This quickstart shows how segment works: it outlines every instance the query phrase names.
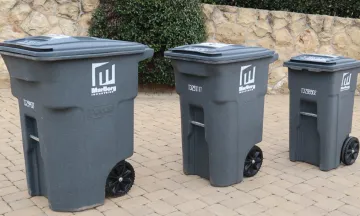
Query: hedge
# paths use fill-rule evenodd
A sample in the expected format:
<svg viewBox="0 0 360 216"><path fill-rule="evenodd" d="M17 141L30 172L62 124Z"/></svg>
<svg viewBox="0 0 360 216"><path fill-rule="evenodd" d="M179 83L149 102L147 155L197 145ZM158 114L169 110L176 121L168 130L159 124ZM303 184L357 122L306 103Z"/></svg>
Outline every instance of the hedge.
<svg viewBox="0 0 360 216"><path fill-rule="evenodd" d="M248 8L253 8L269 10L289 11L294 12L310 14L318 14L343 17L360 18L360 0L255 0L202 0L203 3L229 5Z"/></svg>
<svg viewBox="0 0 360 216"><path fill-rule="evenodd" d="M164 58L164 51L177 46L194 43L202 42L206 40L206 33L203 14L199 0L104 0L100 0L100 6L94 13L89 31L90 36L120 40L133 41L148 45L155 50L154 58L140 63L139 69L139 84L164 84L174 86L174 75L170 61Z"/></svg>

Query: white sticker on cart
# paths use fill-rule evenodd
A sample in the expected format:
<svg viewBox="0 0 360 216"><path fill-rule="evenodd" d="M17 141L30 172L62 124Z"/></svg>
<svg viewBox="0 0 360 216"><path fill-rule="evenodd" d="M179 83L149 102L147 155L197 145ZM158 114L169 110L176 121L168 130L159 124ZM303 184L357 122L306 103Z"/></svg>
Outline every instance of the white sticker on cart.
<svg viewBox="0 0 360 216"><path fill-rule="evenodd" d="M198 52L206 52L211 50L208 48L193 47L187 47L189 48L185 48L184 50Z"/></svg>
<svg viewBox="0 0 360 216"><path fill-rule="evenodd" d="M203 43L199 44L202 46L206 46L216 48L221 48L233 45L233 44L218 43Z"/></svg>
<svg viewBox="0 0 360 216"><path fill-rule="evenodd" d="M35 107L35 106L34 102L28 101L30 100L23 99L24 103L24 106L29 108L34 109Z"/></svg>
<svg viewBox="0 0 360 216"><path fill-rule="evenodd" d="M101 63L93 63L92 66L92 82L91 95L93 96L110 94L116 92L115 77L115 64L109 64L109 62L105 62Z"/></svg>
<svg viewBox="0 0 360 216"><path fill-rule="evenodd" d="M188 90L193 92L197 92L201 93L203 89L201 86L199 86L188 84Z"/></svg>
<svg viewBox="0 0 360 216"><path fill-rule="evenodd" d="M17 42L18 44L31 45L37 45L43 43L41 41L31 40L23 40L25 41L21 41Z"/></svg>
<svg viewBox="0 0 360 216"><path fill-rule="evenodd" d="M308 54L312 56L325 57L334 58L338 58L339 56L334 55L330 55L318 54Z"/></svg>
<svg viewBox="0 0 360 216"><path fill-rule="evenodd" d="M301 93L304 94L314 96L316 96L317 92L317 90L314 90L305 88L301 88Z"/></svg>
<svg viewBox="0 0 360 216"><path fill-rule="evenodd" d="M58 34L49 34L44 36L49 37L51 38L51 40L61 39L70 38L70 36Z"/></svg>
<svg viewBox="0 0 360 216"><path fill-rule="evenodd" d="M240 75L240 79L239 94L245 93L247 92L254 91L256 88L255 82L256 70L256 66L248 65L246 66L242 66L241 68Z"/></svg>
<svg viewBox="0 0 360 216"><path fill-rule="evenodd" d="M300 58L303 60L314 62L318 62L325 63L331 59L335 57L323 56L316 56L312 55L310 56L304 56Z"/></svg>
<svg viewBox="0 0 360 216"><path fill-rule="evenodd" d="M344 73L343 76L341 86L340 91L346 91L350 89L351 80L352 74L350 73Z"/></svg>

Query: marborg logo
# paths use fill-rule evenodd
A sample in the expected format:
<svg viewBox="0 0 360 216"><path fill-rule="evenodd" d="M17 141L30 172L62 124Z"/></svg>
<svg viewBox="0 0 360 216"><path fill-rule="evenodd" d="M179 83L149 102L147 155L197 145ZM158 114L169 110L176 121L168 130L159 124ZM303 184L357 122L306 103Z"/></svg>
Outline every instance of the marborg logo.
<svg viewBox="0 0 360 216"><path fill-rule="evenodd" d="M108 63L110 62L105 62L101 63L93 63L92 66L92 82L91 95L94 96L99 95L110 94L116 92L115 77L115 64L111 64L111 73L109 72L109 68L110 70ZM103 70L105 70L105 74L104 72Z"/></svg>
<svg viewBox="0 0 360 216"><path fill-rule="evenodd" d="M243 66L241 67L240 76L240 81L239 94L247 92L254 91L256 87L255 83L256 67L257 66L255 66L251 68L252 65L246 65L248 66Z"/></svg>
<svg viewBox="0 0 360 216"><path fill-rule="evenodd" d="M351 78L352 74L350 73L344 73L343 76L342 80L341 87L340 91L345 91L350 89Z"/></svg>

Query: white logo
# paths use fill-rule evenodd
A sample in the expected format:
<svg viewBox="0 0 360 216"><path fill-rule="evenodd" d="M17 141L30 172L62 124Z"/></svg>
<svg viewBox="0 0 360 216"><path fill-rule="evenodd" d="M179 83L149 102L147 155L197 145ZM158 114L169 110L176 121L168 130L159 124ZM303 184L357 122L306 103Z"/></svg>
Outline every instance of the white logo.
<svg viewBox="0 0 360 216"><path fill-rule="evenodd" d="M34 102L28 101L30 100L23 99L24 103L24 106L29 108L34 109L35 105Z"/></svg>
<svg viewBox="0 0 360 216"><path fill-rule="evenodd" d="M345 91L350 89L351 78L352 74L350 73L344 73L343 76L341 86L340 91Z"/></svg>
<svg viewBox="0 0 360 216"><path fill-rule="evenodd" d="M193 85L190 85L189 83L188 88L189 90L195 92L202 92L202 87Z"/></svg>
<svg viewBox="0 0 360 216"><path fill-rule="evenodd" d="M92 66L92 82L91 95L94 96L99 95L110 94L116 92L115 77L115 64L111 65L111 73L109 72L109 68L103 67L102 66L106 65L110 62L105 62L103 63L93 63ZM103 71L105 68L105 73L101 70L97 71L96 69L100 67L102 67Z"/></svg>
<svg viewBox="0 0 360 216"><path fill-rule="evenodd" d="M315 96L316 96L317 92L317 90L308 89L304 88L301 88L301 93L304 94Z"/></svg>
<svg viewBox="0 0 360 216"><path fill-rule="evenodd" d="M255 83L255 79L256 67L250 68L252 66L250 65L246 66L242 66L241 68L240 75L240 81L239 94L247 92L254 91L256 87ZM249 68L251 69L246 71L245 70Z"/></svg>

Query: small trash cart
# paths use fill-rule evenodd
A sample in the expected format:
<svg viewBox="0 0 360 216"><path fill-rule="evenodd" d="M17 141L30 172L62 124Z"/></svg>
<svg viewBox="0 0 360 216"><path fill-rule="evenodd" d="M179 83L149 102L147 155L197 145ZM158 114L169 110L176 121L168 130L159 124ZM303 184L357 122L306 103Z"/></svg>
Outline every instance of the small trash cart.
<svg viewBox="0 0 360 216"><path fill-rule="evenodd" d="M134 100L137 94L138 78L138 62L152 56L153 50L144 45L137 43L85 37L72 37L61 35L31 37L7 41L0 44L0 52L10 73L12 93L19 101L21 124L29 195L34 196L47 196L50 208L56 211L80 211L103 204L105 196L120 196L126 194L133 185L135 177L134 168L124 160L133 154Z"/></svg>
<svg viewBox="0 0 360 216"><path fill-rule="evenodd" d="M176 89L180 97L182 126L183 166L185 175L198 175L209 180L212 186L229 186L241 182L244 176L249 177L256 175L262 165L263 154L260 148L254 145L262 141L264 106L264 97L267 91L268 75L269 64L276 60L279 56L273 51L258 47L248 47L237 45L214 43L201 43L203 44L187 45L175 48L165 53L166 57L171 59L175 71Z"/></svg>
<svg viewBox="0 0 360 216"><path fill-rule="evenodd" d="M339 56L304 54L293 58L284 65L289 68L290 110L290 161L301 161L318 166L321 170L326 171L337 168L342 161L345 165L350 165L354 163L358 156L359 150L359 139L349 136L351 132L354 101L354 96L356 88L357 77L360 70L360 61Z"/></svg>

